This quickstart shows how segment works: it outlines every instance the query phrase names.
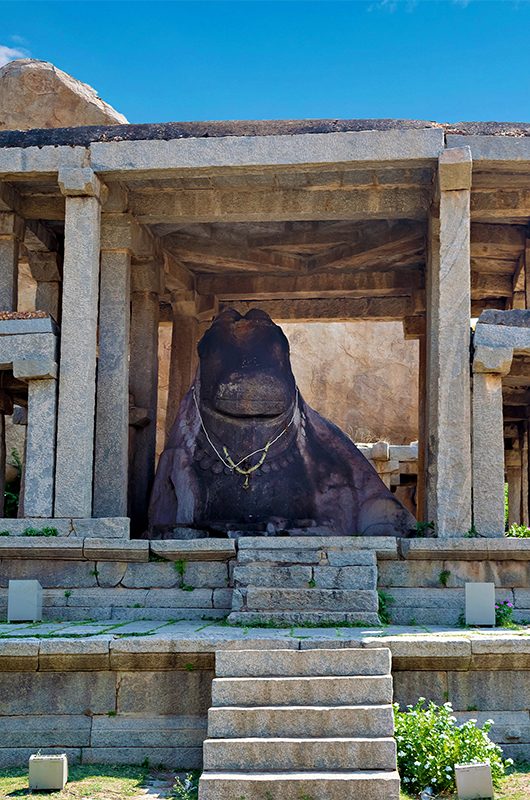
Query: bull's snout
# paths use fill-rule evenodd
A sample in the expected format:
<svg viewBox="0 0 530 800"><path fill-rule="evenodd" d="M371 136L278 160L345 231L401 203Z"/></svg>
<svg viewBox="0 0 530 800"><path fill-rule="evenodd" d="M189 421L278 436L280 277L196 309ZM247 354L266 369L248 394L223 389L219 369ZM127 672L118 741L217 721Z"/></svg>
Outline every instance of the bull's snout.
<svg viewBox="0 0 530 800"><path fill-rule="evenodd" d="M274 417L285 413L291 406L294 401L294 386L290 387L288 383L273 375L261 373L253 375L235 373L218 385L213 398L213 405L218 412L235 417Z"/></svg>

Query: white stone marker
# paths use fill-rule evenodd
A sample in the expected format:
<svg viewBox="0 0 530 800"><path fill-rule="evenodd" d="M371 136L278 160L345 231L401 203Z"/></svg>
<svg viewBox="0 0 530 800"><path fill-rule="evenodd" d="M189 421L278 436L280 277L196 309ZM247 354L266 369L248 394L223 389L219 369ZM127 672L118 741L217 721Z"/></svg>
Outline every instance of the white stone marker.
<svg viewBox="0 0 530 800"><path fill-rule="evenodd" d="M7 618L8 622L36 622L42 620L42 588L38 580L9 580L8 585L8 605Z"/></svg>
<svg viewBox="0 0 530 800"><path fill-rule="evenodd" d="M484 798L493 798L494 795L491 772L491 766L487 763L481 764L467 764L455 765L455 776L458 796L459 800L476 800Z"/></svg>
<svg viewBox="0 0 530 800"><path fill-rule="evenodd" d="M40 790L63 790L68 780L68 764L66 754L52 755L44 755L36 754L29 757L29 787L31 791Z"/></svg>
<svg viewBox="0 0 530 800"><path fill-rule="evenodd" d="M495 626L495 583L490 583L474 582L465 584L465 615L466 625L489 626Z"/></svg>

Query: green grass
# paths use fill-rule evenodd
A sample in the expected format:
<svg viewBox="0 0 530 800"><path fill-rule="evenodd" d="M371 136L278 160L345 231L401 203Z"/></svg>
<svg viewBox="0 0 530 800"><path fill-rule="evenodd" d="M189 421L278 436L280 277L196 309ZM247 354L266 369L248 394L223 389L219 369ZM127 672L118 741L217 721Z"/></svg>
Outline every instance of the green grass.
<svg viewBox="0 0 530 800"><path fill-rule="evenodd" d="M55 792L30 792L28 785L28 773L26 767L0 770L0 799L7 800L11 798L30 797L35 800L122 800L122 798L137 797L141 794L141 789L149 772L146 768L139 766L69 765L69 780L64 790Z"/></svg>
<svg viewBox="0 0 530 800"><path fill-rule="evenodd" d="M529 800L530 796L530 764L517 764L510 768L505 778L504 777L495 792L495 800ZM417 800L417 798L402 792L400 794L400 800ZM444 800L457 800L457 794L450 794L448 795L443 795Z"/></svg>

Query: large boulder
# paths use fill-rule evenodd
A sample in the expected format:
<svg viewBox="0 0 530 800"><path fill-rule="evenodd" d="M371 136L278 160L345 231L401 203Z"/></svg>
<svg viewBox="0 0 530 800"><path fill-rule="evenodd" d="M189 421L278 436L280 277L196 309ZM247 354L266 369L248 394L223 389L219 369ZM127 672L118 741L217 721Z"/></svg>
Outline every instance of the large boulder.
<svg viewBox="0 0 530 800"><path fill-rule="evenodd" d="M0 69L0 130L26 130L34 128L49 128L91 125L106 125L127 123L127 119L100 98L94 89L70 76L50 63L33 59L19 59L8 63Z"/></svg>

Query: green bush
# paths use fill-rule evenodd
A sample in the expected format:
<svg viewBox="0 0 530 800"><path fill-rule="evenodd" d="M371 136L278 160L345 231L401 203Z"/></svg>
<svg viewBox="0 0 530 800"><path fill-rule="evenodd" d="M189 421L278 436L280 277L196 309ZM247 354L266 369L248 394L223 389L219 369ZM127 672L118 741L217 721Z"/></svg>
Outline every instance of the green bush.
<svg viewBox="0 0 530 800"><path fill-rule="evenodd" d="M530 528L524 525L520 525L513 523L505 534L505 536L509 537L522 538L530 538Z"/></svg>
<svg viewBox="0 0 530 800"><path fill-rule="evenodd" d="M197 771L193 771L186 775L184 779L177 778L170 797L179 800L197 800L198 796L198 788L200 773Z"/></svg>
<svg viewBox="0 0 530 800"><path fill-rule="evenodd" d="M23 535L28 536L43 536L45 537L58 536L58 530L53 527L44 527L40 529L29 527L24 530Z"/></svg>
<svg viewBox="0 0 530 800"><path fill-rule="evenodd" d="M408 706L406 711L399 711L399 705L395 703L395 735L398 753L398 767L404 790L411 794L419 793L429 787L437 794L455 789L454 764L490 762L492 777L496 786L505 772L505 768L513 763L510 759L503 761L501 748L490 740L488 734L493 722L488 720L481 729L474 719L458 725L450 703L439 706L431 702L427 706L424 698L420 698L415 706Z"/></svg>
<svg viewBox="0 0 530 800"><path fill-rule="evenodd" d="M514 607L512 603L506 599L495 604L495 625L498 627L514 627L515 624L512 619Z"/></svg>

